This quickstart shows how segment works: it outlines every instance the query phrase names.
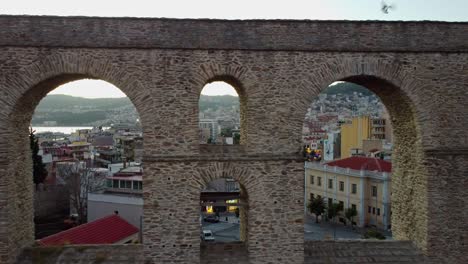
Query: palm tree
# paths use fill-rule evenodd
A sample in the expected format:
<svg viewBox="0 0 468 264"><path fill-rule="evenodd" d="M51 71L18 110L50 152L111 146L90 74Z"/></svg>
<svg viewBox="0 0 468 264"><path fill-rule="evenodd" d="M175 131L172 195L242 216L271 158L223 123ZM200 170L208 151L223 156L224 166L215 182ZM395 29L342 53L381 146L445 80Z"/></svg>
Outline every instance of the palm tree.
<svg viewBox="0 0 468 264"><path fill-rule="evenodd" d="M311 199L308 205L308 210L309 208L310 212L314 213L316 217L316 223L318 223L318 216L322 215L325 211L326 210L326 206L324 200L321 198L317 197Z"/></svg>

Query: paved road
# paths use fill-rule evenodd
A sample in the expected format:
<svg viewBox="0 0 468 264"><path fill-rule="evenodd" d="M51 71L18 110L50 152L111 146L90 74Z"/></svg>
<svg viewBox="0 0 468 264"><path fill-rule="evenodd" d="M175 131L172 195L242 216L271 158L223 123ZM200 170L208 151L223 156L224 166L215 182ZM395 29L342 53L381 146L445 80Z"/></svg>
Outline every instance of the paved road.
<svg viewBox="0 0 468 264"><path fill-rule="evenodd" d="M363 230L354 230L349 226L345 226L341 223L335 224L328 222L315 223L315 217L307 215L305 219L304 232L304 240L310 240L351 239L361 239ZM203 222L202 226L204 230L211 230L215 237L216 241L223 242L239 241L239 226L238 219L234 217L228 218L228 222L225 221L225 218L221 217L221 221L218 223L211 223ZM382 232L386 235L388 241L392 238L391 233Z"/></svg>
<svg viewBox="0 0 468 264"><path fill-rule="evenodd" d="M221 242L226 242L239 241L239 233L240 235L239 227L239 223L232 221L227 222L223 221L218 222L220 223L211 223L203 222L202 226L204 231L205 230L211 230L213 233L216 241Z"/></svg>
<svg viewBox="0 0 468 264"><path fill-rule="evenodd" d="M366 230L356 228L353 230L350 225L345 226L341 223L336 223L336 224L329 222L321 221L317 224L314 216L307 215L305 218L304 233L305 231L305 240L323 240L338 239L336 240L345 239L361 239L363 234ZM387 240L391 240L392 236L390 232L380 231L385 235Z"/></svg>

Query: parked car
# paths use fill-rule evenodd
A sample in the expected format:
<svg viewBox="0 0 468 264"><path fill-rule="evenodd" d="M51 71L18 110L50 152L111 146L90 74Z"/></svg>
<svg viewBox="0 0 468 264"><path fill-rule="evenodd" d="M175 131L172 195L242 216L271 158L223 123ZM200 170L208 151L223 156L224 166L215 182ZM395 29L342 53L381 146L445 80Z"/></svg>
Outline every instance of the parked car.
<svg viewBox="0 0 468 264"><path fill-rule="evenodd" d="M205 222L218 223L219 221L219 217L218 217L214 215L209 215L205 217L204 216L204 220Z"/></svg>
<svg viewBox="0 0 468 264"><path fill-rule="evenodd" d="M201 235L201 239L204 241L215 241L215 236L214 238L213 234L211 230L203 230Z"/></svg>

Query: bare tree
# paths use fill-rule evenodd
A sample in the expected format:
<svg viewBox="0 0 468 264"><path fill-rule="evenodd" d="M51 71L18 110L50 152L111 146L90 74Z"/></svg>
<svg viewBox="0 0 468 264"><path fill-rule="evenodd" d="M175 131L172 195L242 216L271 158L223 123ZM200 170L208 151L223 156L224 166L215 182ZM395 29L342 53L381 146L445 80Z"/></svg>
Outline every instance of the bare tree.
<svg viewBox="0 0 468 264"><path fill-rule="evenodd" d="M98 174L94 168L88 168L84 162L74 161L76 162L68 162L57 167L58 172L60 173L70 194L70 209L78 215L78 222L81 224L87 222L87 207L88 193L96 192L105 188L105 176L99 173Z"/></svg>

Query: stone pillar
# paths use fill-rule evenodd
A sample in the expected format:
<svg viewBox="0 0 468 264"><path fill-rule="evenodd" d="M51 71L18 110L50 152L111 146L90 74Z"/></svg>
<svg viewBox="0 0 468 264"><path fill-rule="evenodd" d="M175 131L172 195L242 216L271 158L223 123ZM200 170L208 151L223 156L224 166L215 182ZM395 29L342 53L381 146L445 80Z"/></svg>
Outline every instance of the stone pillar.
<svg viewBox="0 0 468 264"><path fill-rule="evenodd" d="M428 208L427 249L427 254L434 259L443 259L448 263L468 263L468 254L466 254L468 247L468 215L467 210L468 188L468 149L435 149L426 152L426 156L424 164L427 164L427 189L429 204Z"/></svg>
<svg viewBox="0 0 468 264"><path fill-rule="evenodd" d="M248 201L249 205L248 224L248 240L246 241L249 253L250 263L255 264L280 263L287 263L302 264L304 257L303 245L304 241L304 215L302 211L304 189L301 182L303 182L304 168L303 161L281 161L268 161L250 162L246 164L240 164L240 166L249 167L251 175L246 183L246 187L249 197ZM264 174L266 170L270 173Z"/></svg>
<svg viewBox="0 0 468 264"><path fill-rule="evenodd" d="M144 162L144 166L145 173L143 177L144 207L144 216L143 231L144 249L145 257L148 263L162 264L169 263L199 263L200 247L200 228L199 224L200 208L200 190L195 189L188 180L192 177L193 171L198 164L194 162L174 161L152 161L147 158Z"/></svg>

